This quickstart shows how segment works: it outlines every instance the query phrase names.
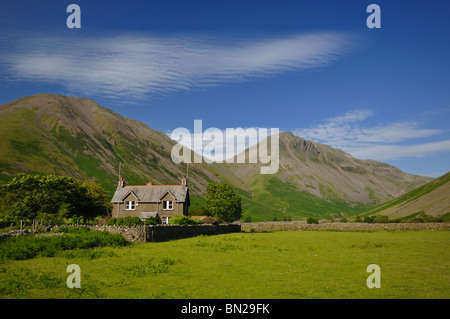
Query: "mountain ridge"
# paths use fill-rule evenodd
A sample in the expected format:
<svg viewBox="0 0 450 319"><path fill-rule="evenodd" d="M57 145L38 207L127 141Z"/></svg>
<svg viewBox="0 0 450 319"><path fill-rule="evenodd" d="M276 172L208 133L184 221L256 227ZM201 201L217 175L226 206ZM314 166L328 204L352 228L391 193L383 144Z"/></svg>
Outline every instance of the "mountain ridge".
<svg viewBox="0 0 450 319"><path fill-rule="evenodd" d="M111 193L117 185L119 163L124 163L122 172L128 182L135 184L145 184L150 177L154 183L174 183L187 173L186 164L176 164L171 160L170 151L176 143L163 133L152 129L144 123L123 116L86 98L70 97L53 94L40 94L19 99L0 105L0 179L8 179L20 172L36 174L53 173L97 181ZM433 179L406 173L391 165L370 160L359 160L344 152L324 144L305 140L288 132L281 132L279 136L280 154L280 170L274 175L261 175L259 171L260 164L227 164L213 163L189 164L189 182L194 199L194 208L199 207L205 203L203 197L209 181L224 181L230 183L243 197L244 211L256 220L278 218L290 213L294 218L311 215L316 216L344 213L352 215L383 201L393 198ZM262 147L260 143L252 147Z"/></svg>

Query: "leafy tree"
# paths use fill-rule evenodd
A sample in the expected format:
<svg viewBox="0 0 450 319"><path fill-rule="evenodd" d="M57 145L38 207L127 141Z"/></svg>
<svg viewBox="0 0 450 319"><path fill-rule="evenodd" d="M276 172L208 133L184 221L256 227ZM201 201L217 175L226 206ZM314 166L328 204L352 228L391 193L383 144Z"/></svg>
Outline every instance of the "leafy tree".
<svg viewBox="0 0 450 319"><path fill-rule="evenodd" d="M307 223L310 224L319 224L319 222L316 218L310 217L307 218Z"/></svg>
<svg viewBox="0 0 450 319"><path fill-rule="evenodd" d="M20 174L8 182L0 183L0 218L9 222L17 222L20 220L30 220L35 219L53 222L57 222L66 217L80 217L86 220L90 220L99 215L103 216L109 213L112 207L111 203L107 199L106 192L99 185L89 181L84 182L70 177L54 175L36 175Z"/></svg>
<svg viewBox="0 0 450 319"><path fill-rule="evenodd" d="M222 221L230 222L238 220L242 217L242 210L241 197L226 183L220 183L210 182L207 187L206 198L208 211L219 220Z"/></svg>
<svg viewBox="0 0 450 319"><path fill-rule="evenodd" d="M108 215L111 210L111 204L108 199L105 191L100 185L95 183L91 181L84 181L78 185L77 190L71 195L76 195L78 198L70 198L74 209L69 213L80 216L87 220L91 220L98 216L104 216Z"/></svg>

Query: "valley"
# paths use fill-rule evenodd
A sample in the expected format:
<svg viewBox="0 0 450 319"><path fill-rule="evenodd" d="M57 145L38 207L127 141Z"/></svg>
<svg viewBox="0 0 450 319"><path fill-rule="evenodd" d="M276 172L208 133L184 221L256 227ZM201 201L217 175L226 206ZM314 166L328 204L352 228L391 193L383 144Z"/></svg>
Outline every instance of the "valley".
<svg viewBox="0 0 450 319"><path fill-rule="evenodd" d="M124 117L88 99L50 94L40 94L22 98L0 106L0 180L7 180L20 173L65 175L80 179L88 179L98 183L112 195L117 185L119 164L126 183L136 185L145 184L150 178L156 184L177 184L188 173L191 198L191 210L195 215L205 203L204 197L207 184L212 181L229 183L242 197L244 214L253 221L281 220L285 218L298 219L310 216L327 218L332 217L341 218L355 215L410 191L432 180L432 178L409 174L391 165L371 160L359 160L340 150L326 145L303 139L288 132L279 132L279 170L274 174L261 174L261 164L248 161L252 149L245 151L246 163L191 163L188 168L184 163L173 163L170 152L176 143L168 136L139 121ZM266 141L252 147L267 147Z"/></svg>

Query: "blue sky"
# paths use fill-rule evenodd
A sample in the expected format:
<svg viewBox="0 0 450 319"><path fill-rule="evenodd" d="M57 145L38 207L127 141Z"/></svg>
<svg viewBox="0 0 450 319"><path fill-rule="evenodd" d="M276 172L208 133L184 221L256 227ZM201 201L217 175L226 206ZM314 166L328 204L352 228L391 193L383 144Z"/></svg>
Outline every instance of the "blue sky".
<svg viewBox="0 0 450 319"><path fill-rule="evenodd" d="M425 1L210 1L69 1L17 1L3 0L0 12L0 104L23 96L41 93L52 93L90 98L122 115L142 121L152 128L168 133L181 126L193 130L194 120L202 119L204 128L266 127L289 131L302 137L340 148L358 158L370 158L392 164L407 172L435 177L450 171L450 40L450 2L437 0ZM368 29L366 7L373 2L381 7L381 29ZM81 29L68 29L66 8L73 2L81 7ZM158 115L173 111L174 117Z"/></svg>

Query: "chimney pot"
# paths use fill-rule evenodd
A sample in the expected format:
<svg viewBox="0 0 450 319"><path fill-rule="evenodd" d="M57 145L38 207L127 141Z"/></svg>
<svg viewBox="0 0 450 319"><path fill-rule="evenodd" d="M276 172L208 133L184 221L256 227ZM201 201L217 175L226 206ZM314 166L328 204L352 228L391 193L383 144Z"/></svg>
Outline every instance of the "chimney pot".
<svg viewBox="0 0 450 319"><path fill-rule="evenodd" d="M120 179L118 184L118 188L123 188L125 185L125 183L122 176L120 176Z"/></svg>

